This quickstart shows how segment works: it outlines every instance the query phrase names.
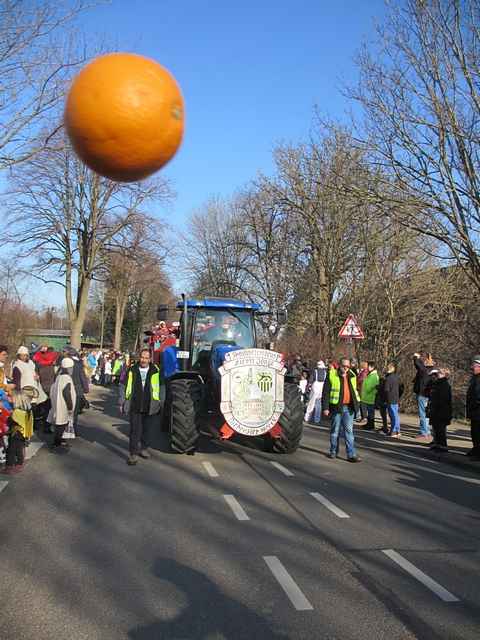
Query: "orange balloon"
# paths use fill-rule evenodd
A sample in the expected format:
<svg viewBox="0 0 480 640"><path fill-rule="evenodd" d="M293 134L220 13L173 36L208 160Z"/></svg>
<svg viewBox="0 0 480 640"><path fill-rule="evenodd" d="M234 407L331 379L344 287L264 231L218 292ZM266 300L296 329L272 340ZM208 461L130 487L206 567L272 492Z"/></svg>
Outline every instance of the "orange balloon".
<svg viewBox="0 0 480 640"><path fill-rule="evenodd" d="M126 53L111 53L97 58L84 67L74 79L67 96L64 117L66 130L76 152L86 165L101 175L116 181L129 182L143 179L163 167L175 154L182 140L184 128L184 102L176 80L165 68L153 60L136 54Z"/></svg>

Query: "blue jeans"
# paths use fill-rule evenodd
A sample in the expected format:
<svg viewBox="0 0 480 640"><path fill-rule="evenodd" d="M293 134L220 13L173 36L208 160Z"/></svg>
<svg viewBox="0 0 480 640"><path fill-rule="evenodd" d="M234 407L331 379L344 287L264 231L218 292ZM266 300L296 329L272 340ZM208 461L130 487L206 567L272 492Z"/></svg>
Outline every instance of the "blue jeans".
<svg viewBox="0 0 480 640"><path fill-rule="evenodd" d="M391 427L391 433L399 433L400 431L399 408L399 404L388 404L387 406L388 414L390 419Z"/></svg>
<svg viewBox="0 0 480 640"><path fill-rule="evenodd" d="M330 453L335 456L337 452L337 445L340 429L343 426L346 446L347 456L349 458L356 456L353 428L354 412L347 406L342 406L340 410L332 413L331 418L330 443Z"/></svg>
<svg viewBox="0 0 480 640"><path fill-rule="evenodd" d="M421 395L417 395L418 412L420 425L420 436L430 436L430 427L428 418L426 416L426 409L428 401L427 397Z"/></svg>
<svg viewBox="0 0 480 640"><path fill-rule="evenodd" d="M367 426L374 426L375 418L375 406L376 405L363 402L361 403L361 407L363 410L362 415L366 416L367 420Z"/></svg>

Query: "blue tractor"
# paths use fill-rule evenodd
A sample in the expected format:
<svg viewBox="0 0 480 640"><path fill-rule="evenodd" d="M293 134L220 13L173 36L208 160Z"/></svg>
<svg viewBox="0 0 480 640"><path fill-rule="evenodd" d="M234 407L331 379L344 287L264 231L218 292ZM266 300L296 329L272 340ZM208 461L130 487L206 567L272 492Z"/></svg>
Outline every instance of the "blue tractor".
<svg viewBox="0 0 480 640"><path fill-rule="evenodd" d="M293 453L298 447L303 433L303 407L297 384L286 376L281 354L257 348L257 329L259 317L271 314L261 311L258 304L223 298L188 299L184 295L176 307L181 313L177 346L167 346L161 353L160 365L165 387L165 394L162 417L162 429L169 432L171 448L174 452L192 454L196 449L200 430L206 430L221 439L229 439L237 434L262 435L265 449L278 453ZM253 423L251 414L265 411L268 415L262 423ZM166 320L171 310L165 305L160 305L158 315L159 320ZM235 365L234 360L244 365L225 375L227 369ZM286 314L278 312L275 319L280 323L285 322ZM248 366L259 362L260 366Z"/></svg>

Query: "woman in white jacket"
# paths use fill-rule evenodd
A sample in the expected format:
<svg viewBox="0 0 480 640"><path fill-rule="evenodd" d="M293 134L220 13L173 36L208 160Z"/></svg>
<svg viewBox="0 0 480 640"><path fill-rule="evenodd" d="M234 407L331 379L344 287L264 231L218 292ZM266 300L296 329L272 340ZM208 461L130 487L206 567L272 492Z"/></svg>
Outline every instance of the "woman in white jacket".
<svg viewBox="0 0 480 640"><path fill-rule="evenodd" d="M66 439L74 437L73 424L74 409L76 401L76 393L72 378L74 363L70 357L62 358L61 367L51 388L50 397L52 405L48 419L49 423L55 426L55 435L53 444L53 448L56 449L66 444Z"/></svg>

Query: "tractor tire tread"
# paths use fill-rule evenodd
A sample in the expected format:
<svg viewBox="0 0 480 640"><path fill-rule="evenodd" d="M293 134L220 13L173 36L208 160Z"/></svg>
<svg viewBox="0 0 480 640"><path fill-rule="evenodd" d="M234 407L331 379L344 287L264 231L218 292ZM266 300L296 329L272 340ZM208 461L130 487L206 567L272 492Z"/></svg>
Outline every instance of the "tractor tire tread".
<svg viewBox="0 0 480 640"><path fill-rule="evenodd" d="M187 453L195 451L199 435L199 413L202 391L200 383L195 380L188 379L172 380L169 391L170 400L171 424L170 442L172 450L178 453Z"/></svg>
<svg viewBox="0 0 480 640"><path fill-rule="evenodd" d="M304 411L299 390L296 384L285 383L284 388L284 399L285 407L279 419L279 423L282 429L282 433L280 437L273 440L272 447L274 453L283 454L289 454L294 452L298 449L303 433L303 423Z"/></svg>

